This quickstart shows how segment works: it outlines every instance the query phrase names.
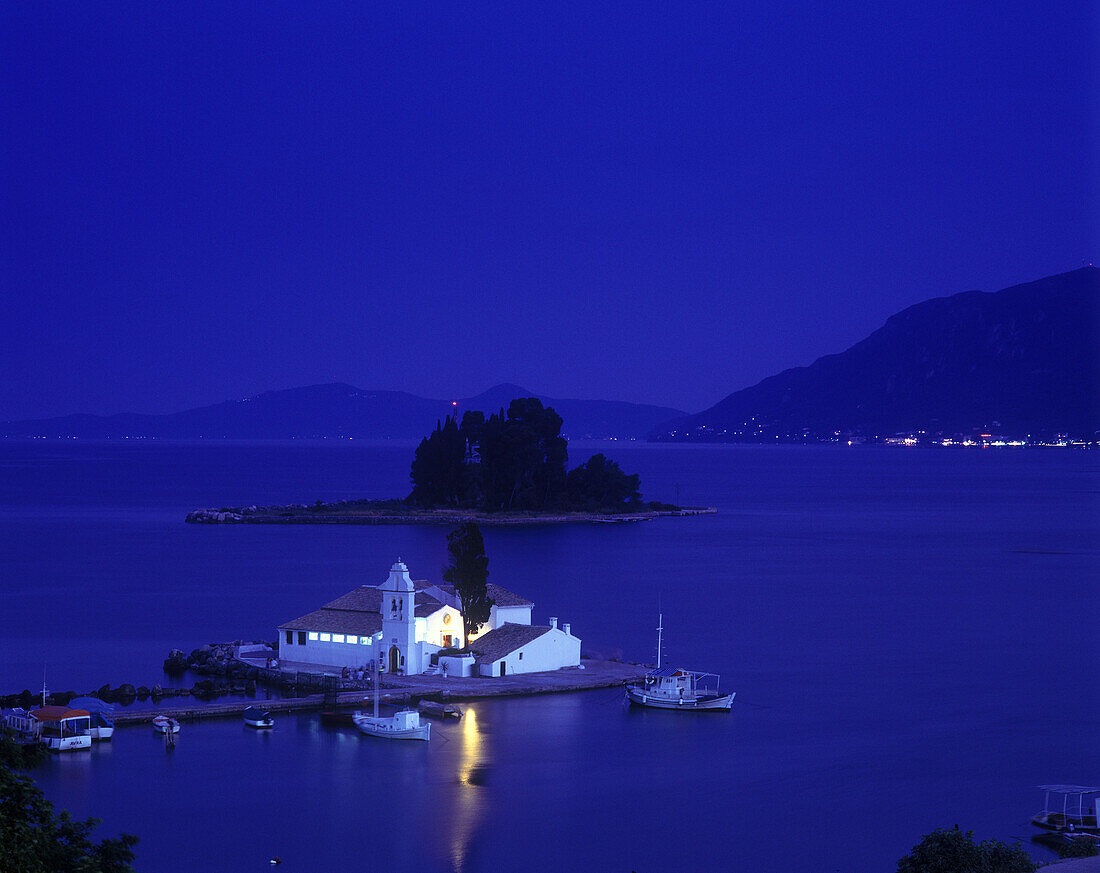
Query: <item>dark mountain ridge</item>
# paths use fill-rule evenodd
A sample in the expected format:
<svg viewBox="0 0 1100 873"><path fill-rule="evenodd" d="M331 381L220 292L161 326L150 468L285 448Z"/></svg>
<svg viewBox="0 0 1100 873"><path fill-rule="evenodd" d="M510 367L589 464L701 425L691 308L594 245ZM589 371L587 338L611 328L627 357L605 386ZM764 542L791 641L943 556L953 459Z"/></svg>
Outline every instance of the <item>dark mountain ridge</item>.
<svg viewBox="0 0 1100 873"><path fill-rule="evenodd" d="M704 412L663 424L650 435L659 440L775 441L832 439L837 433L876 436L918 432L953 434L988 428L1009 435L1056 433L1090 436L1100 428L1098 333L1100 306L1100 270L1091 266L994 292L968 291L919 303L889 318L883 327L842 353L822 357L809 366L790 369L732 394Z"/></svg>
<svg viewBox="0 0 1100 873"><path fill-rule="evenodd" d="M232 439L287 439L334 438L417 439L427 435L437 422L457 408L459 414L478 408L488 415L506 406L513 398L535 396L562 415L566 435L579 438L642 438L660 422L684 414L682 410L621 402L558 399L537 395L516 385L502 384L472 398L459 400L456 408L451 401L429 399L398 391L368 391L343 383L330 383L262 393L251 397L165 415L117 414L108 417L82 414L53 418L0 423L0 437L154 438L167 439L223 438Z"/></svg>

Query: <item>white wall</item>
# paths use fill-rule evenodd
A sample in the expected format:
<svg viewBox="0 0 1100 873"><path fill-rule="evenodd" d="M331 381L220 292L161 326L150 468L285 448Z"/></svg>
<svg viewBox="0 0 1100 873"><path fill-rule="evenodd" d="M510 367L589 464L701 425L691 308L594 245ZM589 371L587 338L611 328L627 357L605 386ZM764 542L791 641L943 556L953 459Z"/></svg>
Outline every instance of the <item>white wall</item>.
<svg viewBox="0 0 1100 873"><path fill-rule="evenodd" d="M439 647L443 647L443 636L448 633L454 637L452 644L456 647L461 648L463 644L463 626L461 614L458 609L451 606L444 606L424 619L417 618L418 628L418 639ZM423 620L423 631L420 624Z"/></svg>
<svg viewBox="0 0 1100 873"><path fill-rule="evenodd" d="M552 629L505 656L490 663L479 664L479 671L482 676L499 676L501 662L505 662L505 675L509 675L556 670L564 667L580 665L580 639L556 629Z"/></svg>
<svg viewBox="0 0 1100 873"><path fill-rule="evenodd" d="M355 644L333 641L331 632L323 635L318 632L307 632L307 641L305 645L298 645L298 631L292 631L294 643L287 645L284 629L279 630L279 657L286 660L326 666L357 668L370 666L372 660L377 657L378 648L373 642L365 645L361 643L362 637ZM315 633L318 638L314 640L308 638ZM329 636L328 640L321 639L322 636ZM365 638L376 640L378 635L373 638Z"/></svg>
<svg viewBox="0 0 1100 873"><path fill-rule="evenodd" d="M525 625L531 625L531 620L532 606L500 606L494 605L491 610L488 628L482 627L479 631L483 632L488 629L496 629L508 622Z"/></svg>

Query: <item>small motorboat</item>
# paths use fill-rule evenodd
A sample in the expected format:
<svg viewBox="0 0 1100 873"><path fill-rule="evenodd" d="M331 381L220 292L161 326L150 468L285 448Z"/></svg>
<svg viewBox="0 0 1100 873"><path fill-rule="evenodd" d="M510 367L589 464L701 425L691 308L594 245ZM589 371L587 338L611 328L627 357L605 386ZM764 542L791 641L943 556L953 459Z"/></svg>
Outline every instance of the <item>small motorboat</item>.
<svg viewBox="0 0 1100 873"><path fill-rule="evenodd" d="M152 725L155 731L162 734L178 734L180 730L180 724L178 720L169 716L160 715L152 718Z"/></svg>
<svg viewBox="0 0 1100 873"><path fill-rule="evenodd" d="M1075 785L1042 785L1037 787L1045 793L1044 809L1031 818L1031 823L1042 830L1074 836L1100 835L1100 811L1097 807L1100 794L1100 787L1094 787ZM1051 801L1052 794L1056 798L1053 807ZM1061 798L1062 804L1057 804L1057 798ZM1092 809L1086 807L1086 803L1091 803Z"/></svg>
<svg viewBox="0 0 1100 873"><path fill-rule="evenodd" d="M462 715L462 710L458 707L452 704L428 700L421 700L417 705L418 711L423 715L441 719L461 719Z"/></svg>
<svg viewBox="0 0 1100 873"><path fill-rule="evenodd" d="M258 729L266 729L274 727L274 721L269 712L250 706L243 711L243 718L245 725Z"/></svg>

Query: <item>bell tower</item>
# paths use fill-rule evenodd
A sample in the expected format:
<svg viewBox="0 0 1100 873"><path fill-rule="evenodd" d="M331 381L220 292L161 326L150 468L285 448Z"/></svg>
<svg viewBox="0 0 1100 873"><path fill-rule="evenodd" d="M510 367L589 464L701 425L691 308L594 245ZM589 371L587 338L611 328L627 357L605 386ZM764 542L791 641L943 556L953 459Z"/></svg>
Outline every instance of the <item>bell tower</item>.
<svg viewBox="0 0 1100 873"><path fill-rule="evenodd" d="M419 647L415 641L415 588L406 565L398 559L391 568L388 578L378 586L381 594L380 610L382 621L382 637L379 655L380 660L379 667L382 672L419 673L421 669Z"/></svg>

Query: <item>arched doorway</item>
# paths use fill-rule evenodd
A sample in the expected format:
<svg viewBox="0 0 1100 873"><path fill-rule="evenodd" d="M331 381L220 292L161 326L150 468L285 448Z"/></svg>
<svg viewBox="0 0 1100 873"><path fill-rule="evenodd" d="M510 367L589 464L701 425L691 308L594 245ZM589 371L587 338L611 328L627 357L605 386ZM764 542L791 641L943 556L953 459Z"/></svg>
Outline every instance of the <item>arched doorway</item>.
<svg viewBox="0 0 1100 873"><path fill-rule="evenodd" d="M399 669L400 658L399 649L395 646L391 646L389 653L389 672L393 673L397 673Z"/></svg>

